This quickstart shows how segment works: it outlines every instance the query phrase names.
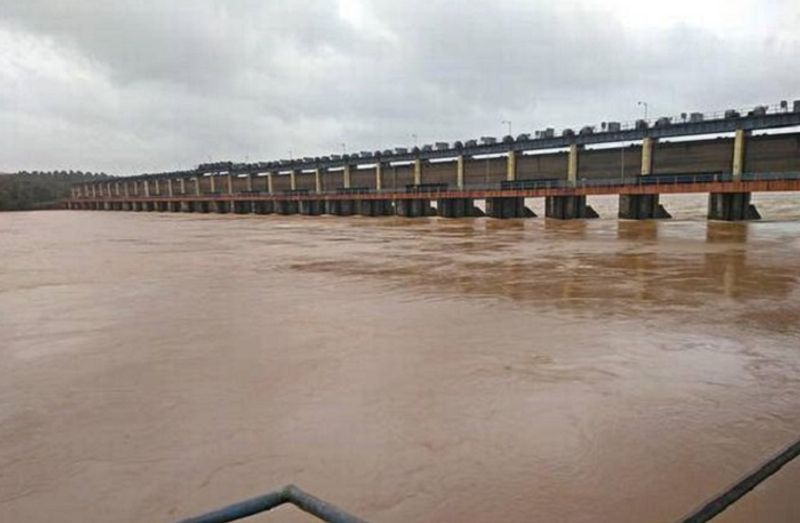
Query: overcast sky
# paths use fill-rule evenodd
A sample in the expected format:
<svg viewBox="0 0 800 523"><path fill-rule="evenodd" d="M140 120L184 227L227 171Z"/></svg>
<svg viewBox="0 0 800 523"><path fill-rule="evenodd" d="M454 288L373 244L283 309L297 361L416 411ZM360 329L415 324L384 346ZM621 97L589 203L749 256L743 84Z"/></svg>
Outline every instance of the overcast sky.
<svg viewBox="0 0 800 523"><path fill-rule="evenodd" d="M410 0L0 0L0 171L47 169L103 170L117 174L189 168L209 160L255 161L336 153L345 145L349 152L413 144L412 133L423 143L505 134L501 120L511 120L514 135L549 126L558 128L610 120L632 120L642 115L636 101L649 101L651 115L721 109L800 98L800 3L796 0L602 0L502 0L480 1Z"/></svg>

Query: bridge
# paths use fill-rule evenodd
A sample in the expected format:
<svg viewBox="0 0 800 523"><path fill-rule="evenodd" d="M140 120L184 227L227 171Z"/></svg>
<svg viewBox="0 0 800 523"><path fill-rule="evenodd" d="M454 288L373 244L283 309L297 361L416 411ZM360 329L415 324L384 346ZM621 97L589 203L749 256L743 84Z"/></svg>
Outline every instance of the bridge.
<svg viewBox="0 0 800 523"><path fill-rule="evenodd" d="M575 219L598 217L586 198L595 195L619 195L619 219L659 219L671 217L659 200L660 194L709 193L708 218L716 220L747 220L761 218L751 199L752 193L767 191L800 191L800 133L789 128L800 126L800 100L794 102L712 114L694 113L623 125L617 122L560 131L545 129L534 134L432 144L419 147L256 163L223 162L199 165L195 170L146 174L74 185L66 206L71 209L318 215L322 214L419 217L436 215L455 218L487 215L494 218L524 218L536 216L526 205L525 198L544 198L546 218ZM483 199L485 211L474 204Z"/></svg>

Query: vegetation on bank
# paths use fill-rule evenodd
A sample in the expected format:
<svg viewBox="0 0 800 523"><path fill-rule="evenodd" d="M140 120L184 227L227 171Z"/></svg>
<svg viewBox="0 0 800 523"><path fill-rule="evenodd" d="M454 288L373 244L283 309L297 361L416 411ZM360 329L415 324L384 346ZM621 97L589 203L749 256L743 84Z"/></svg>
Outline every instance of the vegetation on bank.
<svg viewBox="0 0 800 523"><path fill-rule="evenodd" d="M23 171L13 174L0 174L0 211L27 210L39 209L60 208L62 200L70 196L70 188L73 183L96 181L107 178L108 174L77 171L70 171L32 172Z"/></svg>

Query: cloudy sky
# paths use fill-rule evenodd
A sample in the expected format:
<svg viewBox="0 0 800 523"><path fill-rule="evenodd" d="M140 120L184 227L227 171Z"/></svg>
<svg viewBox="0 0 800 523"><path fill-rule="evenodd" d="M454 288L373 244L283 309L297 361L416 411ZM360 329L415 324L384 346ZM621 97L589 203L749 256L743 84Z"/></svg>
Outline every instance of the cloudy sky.
<svg viewBox="0 0 800 523"><path fill-rule="evenodd" d="M415 133L420 143L504 134L503 120L511 120L514 134L544 127L576 126L608 120L632 120L642 115L636 101L649 101L652 115L720 109L800 98L800 3L796 0L672 0L654 3L640 0L409 0L4 0L0 0L0 171L47 169L103 170L117 174L178 169L211 160L266 160L340 152L382 148L412 144Z"/></svg>

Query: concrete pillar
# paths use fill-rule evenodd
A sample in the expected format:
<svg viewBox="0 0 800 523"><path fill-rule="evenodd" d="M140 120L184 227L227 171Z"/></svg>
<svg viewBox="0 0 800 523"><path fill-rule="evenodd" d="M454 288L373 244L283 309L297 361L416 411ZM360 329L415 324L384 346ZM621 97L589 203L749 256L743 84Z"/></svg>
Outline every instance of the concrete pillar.
<svg viewBox="0 0 800 523"><path fill-rule="evenodd" d="M506 181L515 181L517 178L517 166L518 152L514 151L509 151L507 158L507 166Z"/></svg>
<svg viewBox="0 0 800 523"><path fill-rule="evenodd" d="M712 193L709 195L708 214L708 219L713 220L733 221L752 220L757 220L761 218L760 214L756 208L751 202L751 193L747 192L740 192L738 193Z"/></svg>
<svg viewBox="0 0 800 523"><path fill-rule="evenodd" d="M568 162L568 166L567 179L569 184L573 186L577 184L578 171L579 167L579 146L576 144L571 144L569 148Z"/></svg>
<svg viewBox="0 0 800 523"><path fill-rule="evenodd" d="M658 194L641 195L627 194L619 194L619 206L618 217L621 219L667 219L672 217L660 203Z"/></svg>
<svg viewBox="0 0 800 523"><path fill-rule="evenodd" d="M227 190L228 194L233 194L233 176L230 172L227 175Z"/></svg>
<svg viewBox="0 0 800 523"><path fill-rule="evenodd" d="M248 173L246 179L246 189L249 193L254 191L253 178L254 177L253 173Z"/></svg>
<svg viewBox="0 0 800 523"><path fill-rule="evenodd" d="M653 173L654 150L654 146L656 142L656 139L649 137L644 137L642 144L641 171L641 176L647 176Z"/></svg>
<svg viewBox="0 0 800 523"><path fill-rule="evenodd" d="M210 190L211 194L216 193L216 176L212 173L209 177L210 186Z"/></svg>
<svg viewBox="0 0 800 523"><path fill-rule="evenodd" d="M150 195L150 188L149 179L145 179L143 183L144 183L144 193L145 197L149 197Z"/></svg>
<svg viewBox="0 0 800 523"><path fill-rule="evenodd" d="M198 196L202 195L201 194L201 177L197 176L193 178L193 180L195 184L195 194Z"/></svg>
<svg viewBox="0 0 800 523"><path fill-rule="evenodd" d="M185 195L186 193L186 179L184 178L180 178L179 181L179 190L180 194Z"/></svg>
<svg viewBox="0 0 800 523"><path fill-rule="evenodd" d="M118 182L115 182L115 194L118 198L121 194L120 187L120 182L116 181Z"/></svg>
<svg viewBox="0 0 800 523"><path fill-rule="evenodd" d="M174 191L173 180L172 178L168 178L167 182L168 194L169 198L174 196Z"/></svg>
<svg viewBox="0 0 800 523"><path fill-rule="evenodd" d="M383 183L382 183L384 164L379 161L376 165L375 170L376 168L375 188L377 192L382 190Z"/></svg>
<svg viewBox="0 0 800 523"><path fill-rule="evenodd" d="M267 187L269 195L274 193L273 184L273 172L272 174L271 172L267 174Z"/></svg>
<svg viewBox="0 0 800 523"><path fill-rule="evenodd" d="M550 196L545 198L546 217L558 219L572 219L595 218L599 217L595 210L586 203L586 196L576 195L578 196Z"/></svg>
<svg viewBox="0 0 800 523"><path fill-rule="evenodd" d="M458 218L484 216L484 213L474 205L473 199L467 198L450 198L438 200L437 205L438 216L448 218Z"/></svg>
<svg viewBox="0 0 800 523"><path fill-rule="evenodd" d="M321 168L317 167L314 172L315 178L315 192L319 194L323 192L322 189L322 172Z"/></svg>
<svg viewBox="0 0 800 523"><path fill-rule="evenodd" d="M95 198L97 197L97 189L96 184L92 184L91 187L92 193L92 197Z"/></svg>
<svg viewBox="0 0 800 523"><path fill-rule="evenodd" d="M106 185L107 196L110 197L112 197L112 184L111 182L107 182Z"/></svg>
<svg viewBox="0 0 800 523"><path fill-rule="evenodd" d="M435 212L430 205L430 201L422 199L400 199L395 202L396 214L405 217L424 217L433 215Z"/></svg>
<svg viewBox="0 0 800 523"><path fill-rule="evenodd" d="M125 197L129 197L130 196L130 192L129 183L127 182L122 182L123 186L123 192Z"/></svg>
<svg viewBox="0 0 800 523"><path fill-rule="evenodd" d="M422 161L419 157L414 160L413 177L413 181L414 185L422 185Z"/></svg>
<svg viewBox="0 0 800 523"><path fill-rule="evenodd" d="M746 142L749 132L739 128L735 133L733 157L732 162L732 173L734 181L741 181L742 175L744 171L746 151Z"/></svg>
<svg viewBox="0 0 800 523"><path fill-rule="evenodd" d="M524 205L524 197L499 197L497 198L486 198L486 215L493 218L503 219L516 218L523 218L536 217L535 213Z"/></svg>
<svg viewBox="0 0 800 523"><path fill-rule="evenodd" d="M344 166L343 175L343 187L346 188L351 188L351 167L350 165L346 165Z"/></svg>
<svg viewBox="0 0 800 523"><path fill-rule="evenodd" d="M297 189L296 180L296 170L291 170L290 173L290 189L294 191L295 190Z"/></svg>
<svg viewBox="0 0 800 523"><path fill-rule="evenodd" d="M465 160L463 155L459 155L457 159L456 166L457 171L456 174L457 182L457 186L460 190L464 188L465 170Z"/></svg>
<svg viewBox="0 0 800 523"><path fill-rule="evenodd" d="M160 184L160 182L158 178L155 178L154 181L154 194L157 195L161 195Z"/></svg>

